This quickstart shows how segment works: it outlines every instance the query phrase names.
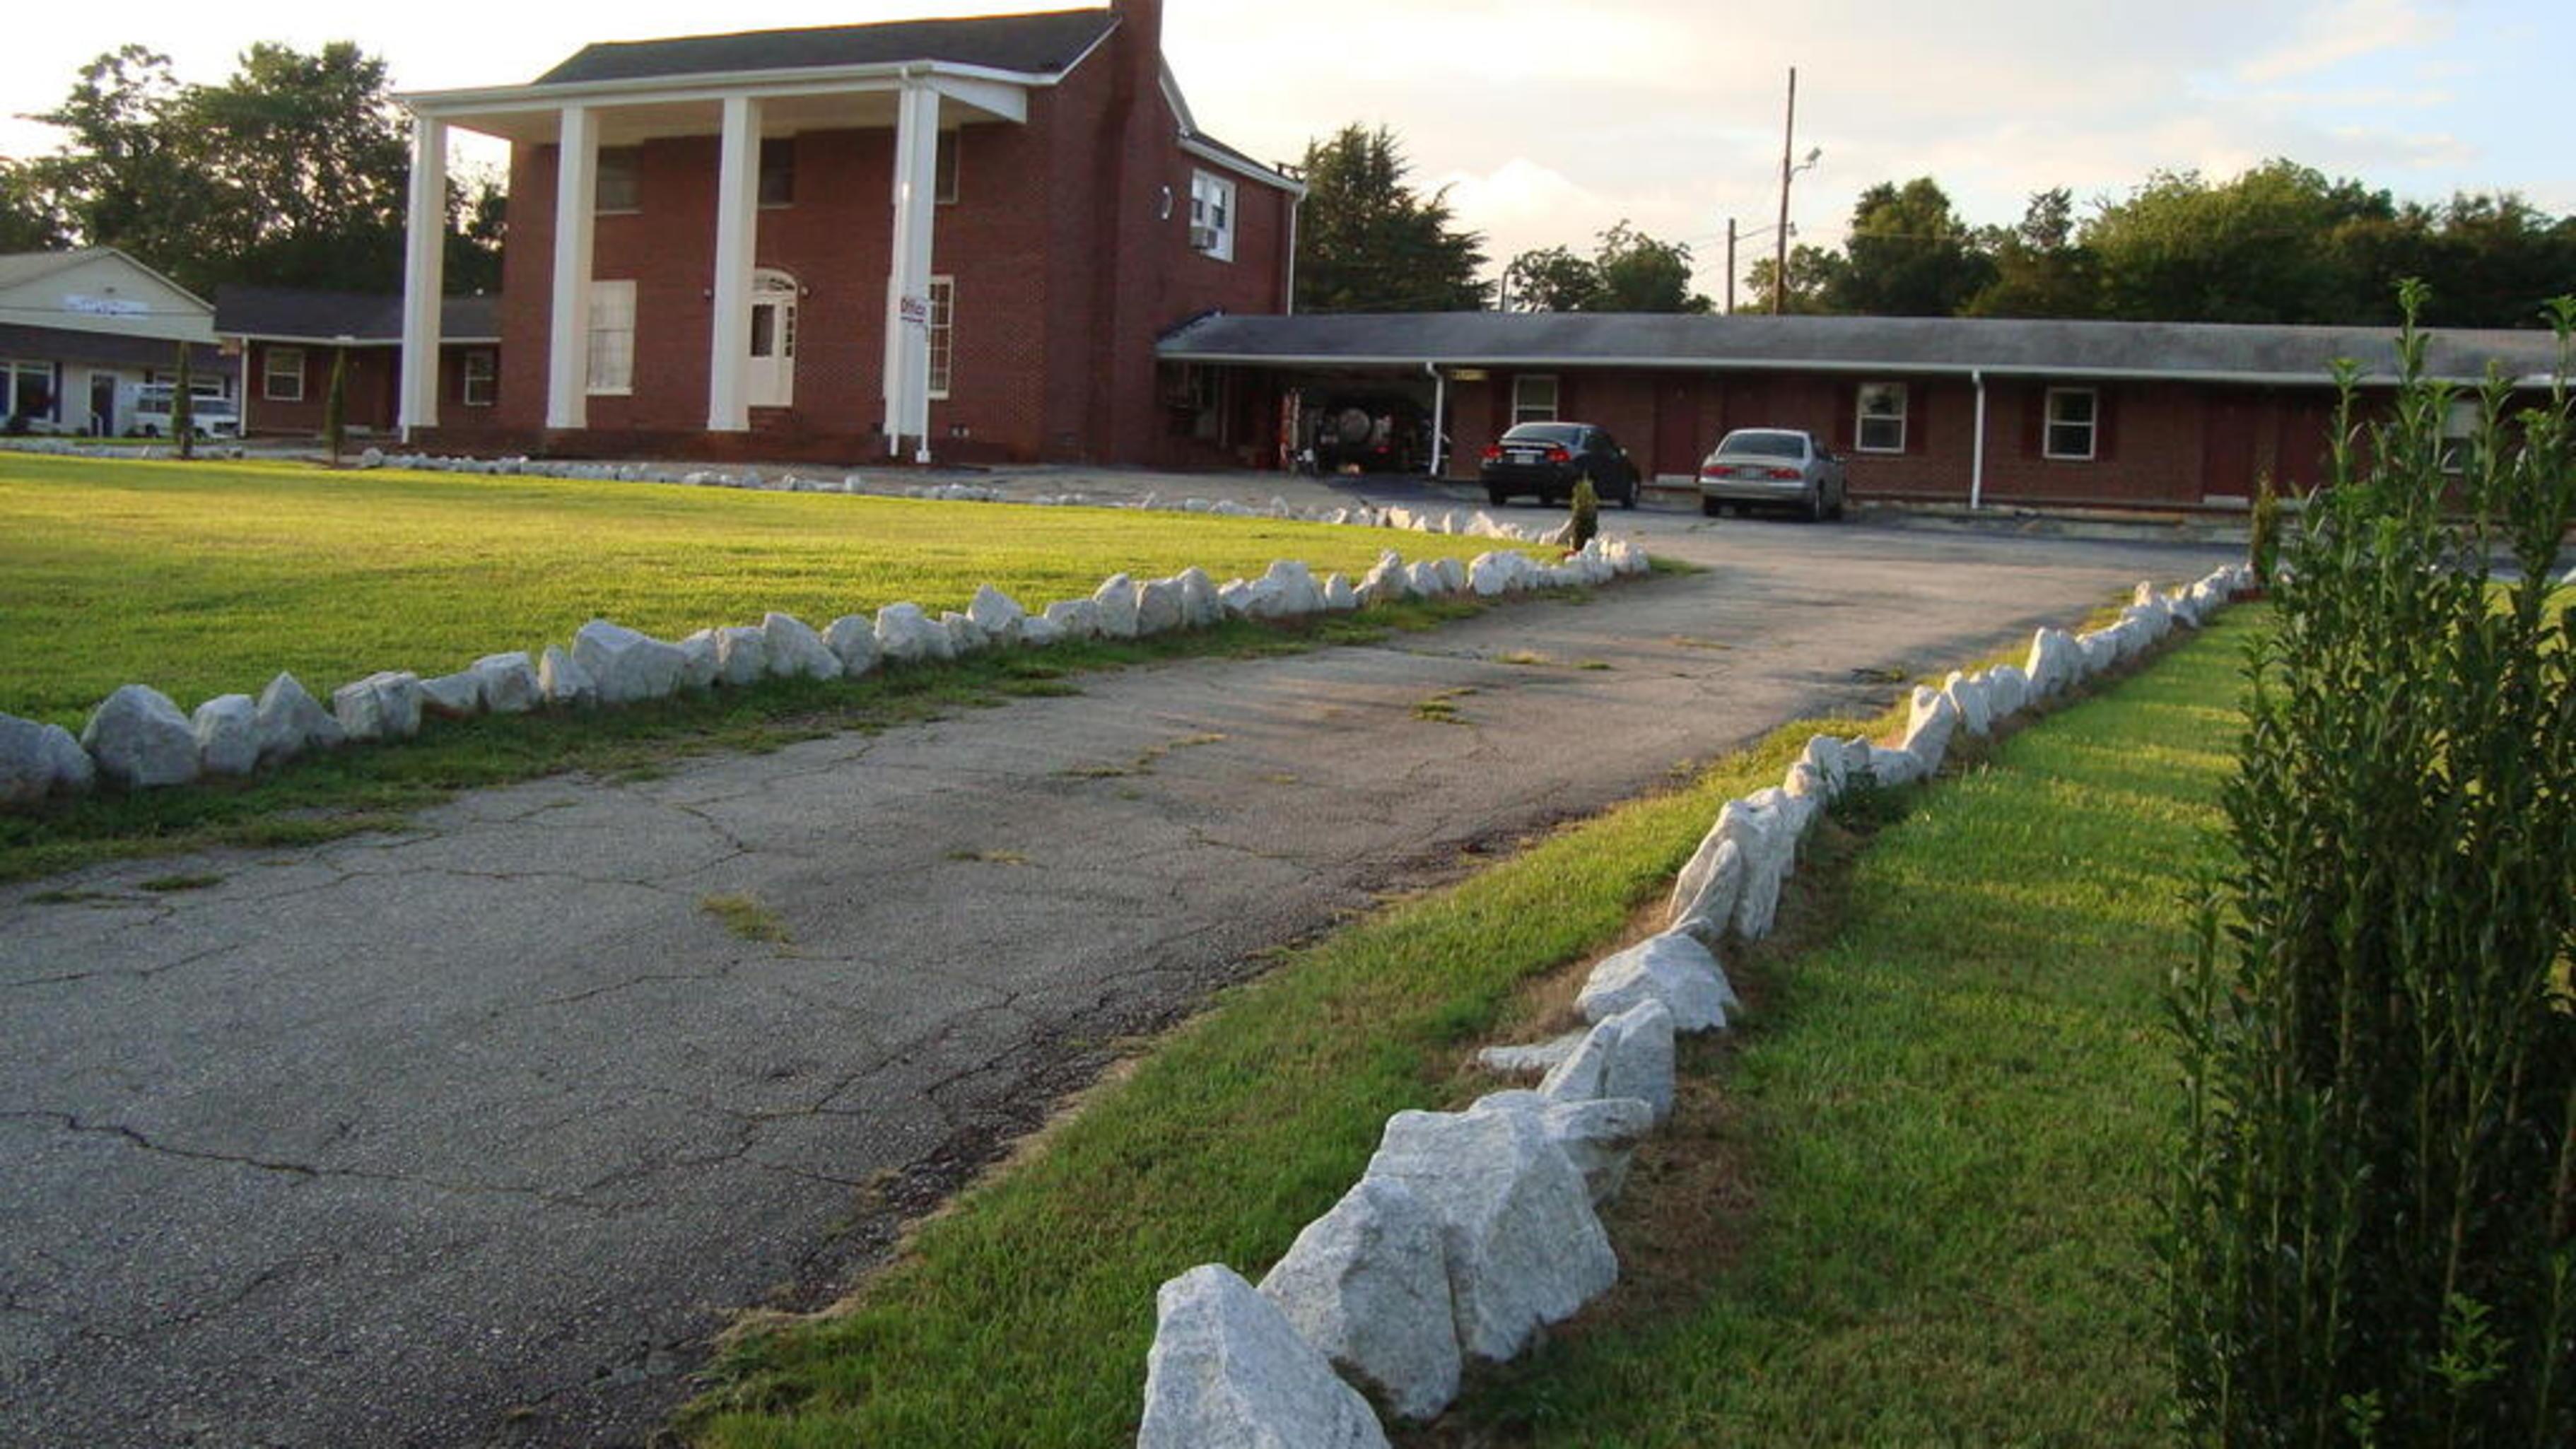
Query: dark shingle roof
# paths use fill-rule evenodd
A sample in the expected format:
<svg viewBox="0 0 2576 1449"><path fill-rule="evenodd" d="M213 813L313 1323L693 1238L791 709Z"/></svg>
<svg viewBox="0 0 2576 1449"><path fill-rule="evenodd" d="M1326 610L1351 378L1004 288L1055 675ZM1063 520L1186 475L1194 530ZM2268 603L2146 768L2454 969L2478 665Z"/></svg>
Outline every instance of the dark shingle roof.
<svg viewBox="0 0 2576 1449"><path fill-rule="evenodd" d="M1115 23L1105 8L1020 15L908 21L591 44L537 79L539 85L685 77L689 75L932 61L1035 74L1062 72L1083 56Z"/></svg>
<svg viewBox="0 0 2576 1449"><path fill-rule="evenodd" d="M1753 368L2017 375L2169 377L2323 383L2334 358L2351 357L2382 378L2395 372L2394 329L2048 320L1636 314L1435 313L1208 317L1165 337L1157 351L1168 360L1245 363L1534 365ZM2515 377L2545 376L2556 364L2555 338L2543 331L2453 329L2431 333L2427 364L2432 376L2464 380L2480 378L2491 360Z"/></svg>
<svg viewBox="0 0 2576 1449"><path fill-rule="evenodd" d="M398 342L402 334L401 295L228 285L218 290L213 327L219 335L301 340L328 343L346 337L360 343ZM441 335L446 341L498 339L497 296L477 295L442 299Z"/></svg>

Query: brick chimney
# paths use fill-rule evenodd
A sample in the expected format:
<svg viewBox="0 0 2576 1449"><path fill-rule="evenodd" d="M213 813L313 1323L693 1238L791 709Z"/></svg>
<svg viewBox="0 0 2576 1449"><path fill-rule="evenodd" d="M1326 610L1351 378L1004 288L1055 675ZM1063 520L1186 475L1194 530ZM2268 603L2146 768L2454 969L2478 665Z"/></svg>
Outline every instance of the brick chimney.
<svg viewBox="0 0 2576 1449"><path fill-rule="evenodd" d="M1163 7L1160 0L1111 0L1110 11L1120 19L1121 44L1125 47L1130 64L1146 67L1149 74L1159 65Z"/></svg>

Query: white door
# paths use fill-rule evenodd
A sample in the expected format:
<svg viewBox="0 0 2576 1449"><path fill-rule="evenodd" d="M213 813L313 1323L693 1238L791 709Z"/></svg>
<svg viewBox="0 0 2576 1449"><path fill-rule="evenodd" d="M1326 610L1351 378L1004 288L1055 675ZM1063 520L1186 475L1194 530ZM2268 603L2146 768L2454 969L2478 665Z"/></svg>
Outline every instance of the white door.
<svg viewBox="0 0 2576 1449"><path fill-rule="evenodd" d="M797 286L792 276L764 268L756 272L752 284L751 320L746 382L748 406L780 408L792 406L796 341Z"/></svg>

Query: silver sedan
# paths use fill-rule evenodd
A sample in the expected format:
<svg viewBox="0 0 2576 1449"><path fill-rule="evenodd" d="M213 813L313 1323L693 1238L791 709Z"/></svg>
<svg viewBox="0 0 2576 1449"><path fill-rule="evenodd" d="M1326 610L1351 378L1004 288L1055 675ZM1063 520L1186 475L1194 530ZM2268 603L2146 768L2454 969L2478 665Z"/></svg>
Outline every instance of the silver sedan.
<svg viewBox="0 0 2576 1449"><path fill-rule="evenodd" d="M1723 505L1795 507L1811 520L1838 519L1844 515L1847 482L1844 461L1813 435L1803 431L1769 428L1730 430L1700 465L1698 480L1703 514L1716 517Z"/></svg>

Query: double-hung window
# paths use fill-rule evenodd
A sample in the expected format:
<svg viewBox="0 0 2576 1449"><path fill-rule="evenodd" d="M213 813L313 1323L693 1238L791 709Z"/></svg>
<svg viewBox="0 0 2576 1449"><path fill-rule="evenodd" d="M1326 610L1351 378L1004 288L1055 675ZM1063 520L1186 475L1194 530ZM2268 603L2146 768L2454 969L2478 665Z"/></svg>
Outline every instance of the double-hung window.
<svg viewBox="0 0 2576 1449"><path fill-rule="evenodd" d="M636 283L632 279L596 280L592 283L589 313L587 391L591 394L624 395L632 392L636 317Z"/></svg>
<svg viewBox="0 0 2576 1449"><path fill-rule="evenodd" d="M639 151L633 147L601 147L595 153L594 214L630 213L639 210Z"/></svg>
<svg viewBox="0 0 2576 1449"><path fill-rule="evenodd" d="M1556 375L1548 374L1519 375L1514 379L1512 423L1553 421L1557 418L1559 406L1559 381Z"/></svg>
<svg viewBox="0 0 2576 1449"><path fill-rule="evenodd" d="M300 402L305 397L305 348L273 346L264 351L262 370L262 398L271 401Z"/></svg>
<svg viewBox="0 0 2576 1449"><path fill-rule="evenodd" d="M1857 392L1855 450L1864 453L1902 453L1906 449L1909 396L1907 386L1902 382L1861 383Z"/></svg>
<svg viewBox="0 0 2576 1449"><path fill-rule="evenodd" d="M465 351L462 358L461 401L466 407L488 407L494 405L497 389L497 354L486 348Z"/></svg>
<svg viewBox="0 0 2576 1449"><path fill-rule="evenodd" d="M2099 413L2099 393L2092 388L2051 388L2046 393L2043 447L2044 457L2055 460L2088 461L2097 457Z"/></svg>
<svg viewBox="0 0 2576 1449"><path fill-rule="evenodd" d="M1202 253L1220 260L1231 260L1234 254L1236 187L1234 181L1202 171L1194 171L1192 178L1190 221L1192 245Z"/></svg>

